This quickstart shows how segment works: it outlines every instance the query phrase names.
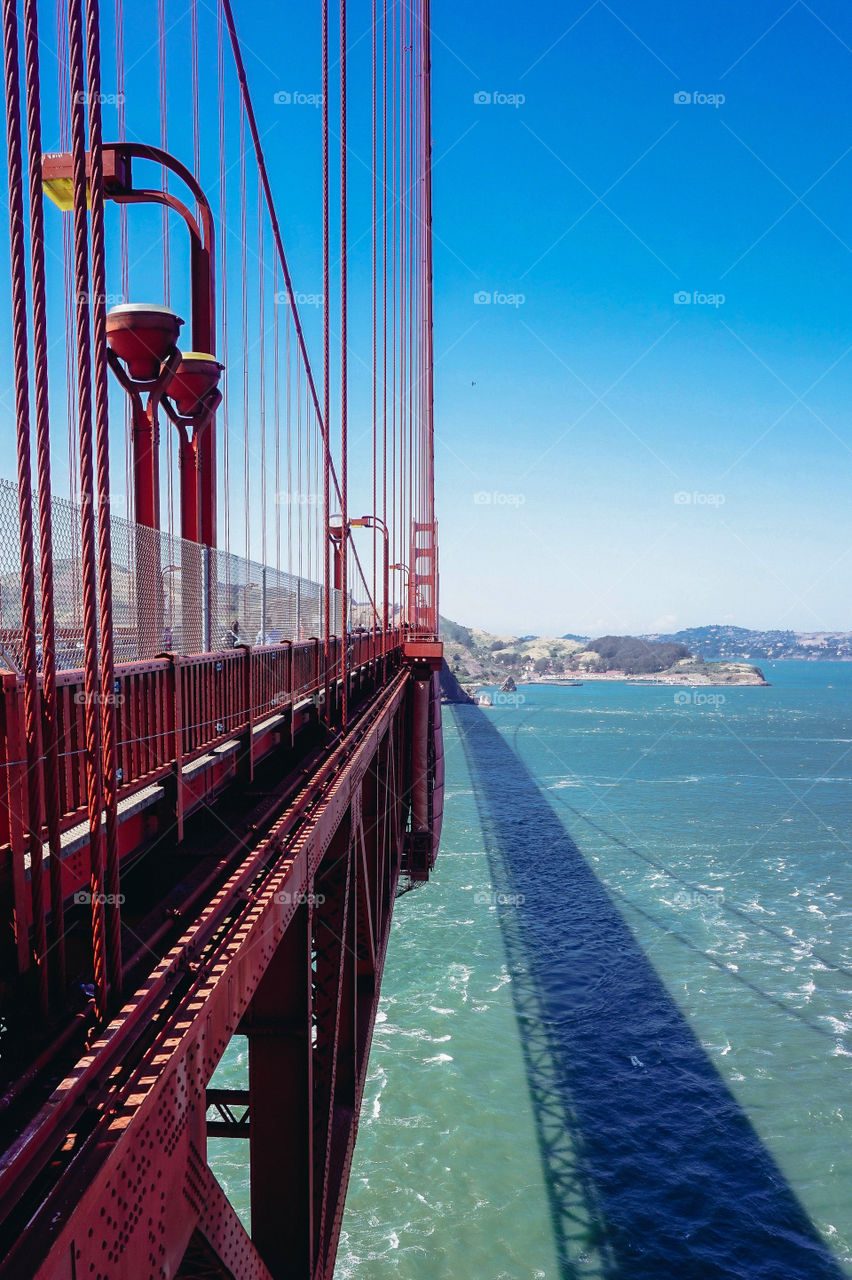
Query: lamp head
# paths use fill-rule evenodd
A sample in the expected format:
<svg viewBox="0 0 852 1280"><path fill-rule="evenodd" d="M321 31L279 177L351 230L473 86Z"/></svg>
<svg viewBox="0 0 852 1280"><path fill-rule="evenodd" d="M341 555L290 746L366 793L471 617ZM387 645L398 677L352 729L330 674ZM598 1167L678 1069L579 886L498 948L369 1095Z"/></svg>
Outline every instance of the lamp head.
<svg viewBox="0 0 852 1280"><path fill-rule="evenodd" d="M183 320L170 308L153 304L132 303L115 306L108 311L106 318L107 341L111 350L126 366L130 380L146 384L157 379L163 361L176 343Z"/></svg>
<svg viewBox="0 0 852 1280"><path fill-rule="evenodd" d="M178 413L183 417L191 417L200 410L205 399L218 385L224 367L212 354L197 352L184 352L168 387L167 394L174 403Z"/></svg>

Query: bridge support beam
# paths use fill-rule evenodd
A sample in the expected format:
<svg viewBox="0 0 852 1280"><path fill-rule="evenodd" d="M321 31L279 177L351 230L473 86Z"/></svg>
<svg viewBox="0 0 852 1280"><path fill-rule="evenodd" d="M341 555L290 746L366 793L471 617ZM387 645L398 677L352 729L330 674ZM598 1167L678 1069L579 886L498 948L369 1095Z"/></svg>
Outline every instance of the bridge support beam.
<svg viewBox="0 0 852 1280"><path fill-rule="evenodd" d="M304 896L261 981L240 1029L248 1036L252 1239L270 1274L278 1280L288 1275L309 1276L313 1247L313 1161L312 1054L311 1031L312 978L311 961L312 908L310 895Z"/></svg>

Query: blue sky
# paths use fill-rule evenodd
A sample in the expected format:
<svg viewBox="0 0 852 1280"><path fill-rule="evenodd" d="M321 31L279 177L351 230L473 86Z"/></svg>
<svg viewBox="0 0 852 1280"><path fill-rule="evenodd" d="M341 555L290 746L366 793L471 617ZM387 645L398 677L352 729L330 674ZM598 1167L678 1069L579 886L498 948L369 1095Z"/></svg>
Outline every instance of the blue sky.
<svg viewBox="0 0 852 1280"><path fill-rule="evenodd" d="M852 11L836 0L694 4L660 0L544 0L534 5L433 0L436 347L436 444L443 613L460 621L510 633L645 632L713 622L807 630L852 628L852 533L848 516L852 458ZM295 287L309 298L321 293L320 110L307 99L319 92L319 6L255 1L235 7ZM369 245L370 241L369 6L350 4L351 469L353 505L369 509ZM146 0L127 0L127 134L151 142L158 138L154 9ZM168 0L171 150L191 158L188 100L189 6L187 0ZM218 208L214 10L201 2L202 181ZM135 211L131 298L163 301L160 215ZM236 84L228 64L230 310L239 312ZM44 30L45 146L57 146L48 124L55 110L49 22ZM173 303L186 314L183 236L172 236ZM307 304L302 311L315 370L321 369L321 308ZM104 6L104 91L115 88L109 6ZM113 421L115 470L123 471L123 413L117 401ZM11 440L9 394L0 400L0 438ZM119 284L117 237L113 234L108 289ZM249 227L256 225L255 187L249 164ZM239 406L232 412L235 456L241 457ZM8 316L3 308L1 356L8 366ZM56 438L56 486L63 484L62 441ZM115 110L106 103L105 134L115 133ZM57 338L64 324L60 305L50 319ZM50 235L59 232L58 214L49 209Z"/></svg>
<svg viewBox="0 0 852 1280"><path fill-rule="evenodd" d="M708 622L803 629L848 628L852 555L848 495L852 468L851 181L852 169L852 15L844 4L601 2L526 6L471 4L434 6L439 506L444 614L493 629L537 633L670 630ZM477 291L495 292L513 301L476 304Z"/></svg>

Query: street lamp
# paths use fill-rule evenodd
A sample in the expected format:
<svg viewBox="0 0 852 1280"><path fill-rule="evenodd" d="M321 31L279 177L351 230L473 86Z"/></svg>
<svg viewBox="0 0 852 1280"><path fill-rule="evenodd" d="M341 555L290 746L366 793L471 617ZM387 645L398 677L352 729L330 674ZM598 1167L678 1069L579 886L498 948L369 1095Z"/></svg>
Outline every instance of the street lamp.
<svg viewBox="0 0 852 1280"><path fill-rule="evenodd" d="M215 231L211 207L195 176L182 163L159 147L125 141L103 147L104 195L116 204L161 204L183 218L190 240L191 343L195 353L215 351ZM108 342L116 357L109 363L124 388L129 391L128 382L154 382L162 368L162 362L176 344L177 330L183 322L167 309L143 305L135 307L126 305L113 309L108 318ZM188 536L213 548L216 544L216 460L215 427L211 413L209 424L198 442L199 493L183 518L191 531L194 507L196 532ZM70 153L52 153L42 156L42 179L45 194L62 210L70 210L73 191L73 160ZM174 174L189 191L197 211L194 215L186 204L169 190L139 186L134 182L133 161L149 162ZM134 343L142 361L122 369L127 343ZM151 497L144 491L147 480L143 478L143 502L137 501L137 510L150 508ZM155 369L152 356L160 355Z"/></svg>
<svg viewBox="0 0 852 1280"><path fill-rule="evenodd" d="M116 204L160 204L181 217L189 234L190 322L192 352L180 356L176 343L182 320L168 308L143 304L124 304L107 315L108 357L110 368L132 400L137 523L159 532L157 405L161 402L180 434L181 498L181 532L184 539L216 547L216 471L215 410L219 402L216 390L222 367L210 352L215 350L215 231L210 204L193 173L161 148L126 141L103 146L104 196ZM144 554L137 569L139 597L150 600L139 621L141 656L149 656L152 635L162 626L161 577L146 571ZM73 156L66 152L42 156L43 192L62 210L70 209L73 196ZM205 606L208 620L212 612L212 596L202 603L200 561L184 572L184 644L194 629L194 642L201 643L200 613ZM148 188L134 183L134 162L148 162L174 174L188 190L196 212L166 188ZM142 405L142 393L149 394L147 410ZM137 533L137 543L149 536Z"/></svg>

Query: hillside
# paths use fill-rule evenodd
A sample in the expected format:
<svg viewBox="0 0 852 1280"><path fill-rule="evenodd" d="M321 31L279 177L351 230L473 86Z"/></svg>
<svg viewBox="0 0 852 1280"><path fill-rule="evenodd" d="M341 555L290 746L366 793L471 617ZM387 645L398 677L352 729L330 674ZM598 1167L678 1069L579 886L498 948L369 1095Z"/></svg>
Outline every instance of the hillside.
<svg viewBox="0 0 852 1280"><path fill-rule="evenodd" d="M728 625L709 625L686 629L670 634L653 634L642 637L653 642L670 642L684 644L693 654L702 656L707 660L762 661L795 659L814 660L852 660L852 632L822 632L802 633L780 630L756 630Z"/></svg>
<svg viewBox="0 0 852 1280"><path fill-rule="evenodd" d="M638 680L689 685L729 684L766 684L758 668L745 663L707 662L695 656L680 642L658 642L642 638L610 636L591 641L550 637L528 638L494 634L441 619L448 668L462 685L501 684L509 678L518 683L627 678Z"/></svg>

